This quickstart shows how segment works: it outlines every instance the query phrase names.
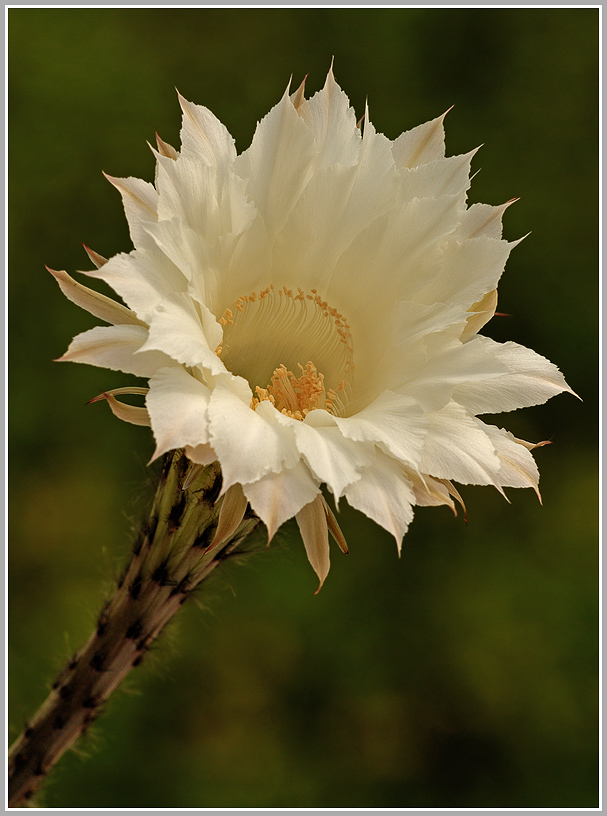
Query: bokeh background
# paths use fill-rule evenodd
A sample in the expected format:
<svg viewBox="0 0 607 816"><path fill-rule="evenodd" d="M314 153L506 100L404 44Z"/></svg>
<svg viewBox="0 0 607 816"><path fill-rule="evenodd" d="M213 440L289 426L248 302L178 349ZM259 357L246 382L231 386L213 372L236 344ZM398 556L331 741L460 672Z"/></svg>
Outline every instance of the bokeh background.
<svg viewBox="0 0 607 816"><path fill-rule="evenodd" d="M54 364L73 336L97 322L63 298L43 264L70 271L90 268L82 242L106 256L131 249L120 198L100 173L153 179L153 133L177 145L180 116L175 90L215 111L245 149L258 121L279 99L291 75L296 86L307 73L309 91L320 89L333 56L336 77L361 115L368 98L372 123L390 138L455 106L446 119L448 154L465 152L481 143L470 200L496 204L520 196L504 217L506 238L532 234L513 252L500 287L500 310L511 316L494 319L485 331L498 340L515 339L557 362L583 402L568 395L494 421L526 439L553 441L539 451L543 508L531 491L509 491L510 505L491 488L463 487L469 522L445 509L419 508L399 560L391 538L344 504L340 519L352 549L348 559L335 552L330 575L320 595L295 528L287 524L274 547L237 567L227 567L180 615L153 654L119 691L78 752L63 757L39 802L49 807L343 808L597 807L597 341L598 9L112 8L13 9L9 11L10 241L10 736L14 737L42 701L57 671L88 634L104 595L127 556L152 449L149 431L118 422L103 404L84 405L90 397L130 379L101 369Z"/></svg>

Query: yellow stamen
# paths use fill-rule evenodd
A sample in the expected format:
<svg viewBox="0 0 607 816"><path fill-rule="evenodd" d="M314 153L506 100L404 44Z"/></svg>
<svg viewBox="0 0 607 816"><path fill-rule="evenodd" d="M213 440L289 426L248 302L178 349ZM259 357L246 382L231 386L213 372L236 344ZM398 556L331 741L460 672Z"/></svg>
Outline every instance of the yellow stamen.
<svg viewBox="0 0 607 816"><path fill-rule="evenodd" d="M333 403L337 396L333 390L326 393L324 383L324 375L318 372L314 364L310 360L305 367L299 366L301 373L298 378L282 364L273 371L271 382L266 388L256 387L257 397L253 398L251 406L254 410L263 400L268 400L283 414L302 421L310 411L316 408L325 408L331 411L333 407Z"/></svg>

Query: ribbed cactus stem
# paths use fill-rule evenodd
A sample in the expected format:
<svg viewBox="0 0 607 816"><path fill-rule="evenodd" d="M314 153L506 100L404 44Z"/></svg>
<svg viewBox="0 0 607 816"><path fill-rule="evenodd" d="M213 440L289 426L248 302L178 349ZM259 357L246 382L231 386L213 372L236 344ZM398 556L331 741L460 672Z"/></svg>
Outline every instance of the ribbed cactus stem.
<svg viewBox="0 0 607 816"><path fill-rule="evenodd" d="M97 717L103 704L130 671L141 663L151 644L196 587L223 561L232 554L258 523L257 518L245 516L232 536L209 550L217 526L219 506L215 504L221 486L221 476L217 466L211 465L185 490L181 490L187 466L185 457L177 453L167 457L157 488L149 523L141 532L134 548L133 557L119 582L115 594L103 607L99 615L96 628L80 651L74 655L53 685L50 695L11 748L9 754L9 807L26 807L49 771L62 755Z"/></svg>

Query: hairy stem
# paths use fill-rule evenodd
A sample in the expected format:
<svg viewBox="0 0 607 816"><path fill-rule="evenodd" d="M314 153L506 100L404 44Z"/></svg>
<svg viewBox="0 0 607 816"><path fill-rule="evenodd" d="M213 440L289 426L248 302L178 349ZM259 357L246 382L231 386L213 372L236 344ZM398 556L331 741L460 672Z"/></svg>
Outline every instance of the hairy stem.
<svg viewBox="0 0 607 816"><path fill-rule="evenodd" d="M218 466L212 465L205 469L187 490L181 490L188 462L181 453L167 456L158 484L149 522L142 530L134 547L133 557L118 584L115 594L102 608L94 631L80 651L74 655L53 685L50 695L9 751L9 807L26 807L49 771L62 755L99 715L102 705L130 671L141 663L151 644L196 587L223 561L230 556L258 524L257 518L245 516L233 536L209 551L217 525L218 508L215 504L222 483Z"/></svg>

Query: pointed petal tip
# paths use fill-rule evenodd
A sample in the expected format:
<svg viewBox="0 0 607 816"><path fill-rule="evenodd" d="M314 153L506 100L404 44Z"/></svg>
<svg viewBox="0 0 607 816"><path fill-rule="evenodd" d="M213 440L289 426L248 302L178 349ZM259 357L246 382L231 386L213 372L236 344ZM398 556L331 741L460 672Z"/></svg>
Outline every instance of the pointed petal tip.
<svg viewBox="0 0 607 816"><path fill-rule="evenodd" d="M305 84L309 74L306 74L303 79L297 90L291 95L291 99L292 103L296 110L302 105L305 100Z"/></svg>
<svg viewBox="0 0 607 816"><path fill-rule="evenodd" d="M98 270L100 268L108 262L108 259L91 249L87 245L83 243L82 245L89 258Z"/></svg>
<svg viewBox="0 0 607 816"><path fill-rule="evenodd" d="M511 504L511 502L504 490L502 486L497 483L493 485L496 489L507 502L507 503Z"/></svg>
<svg viewBox="0 0 607 816"><path fill-rule="evenodd" d="M318 595L324 583L324 580L321 580L318 587L314 593L313 592L313 596L314 596Z"/></svg>
<svg viewBox="0 0 607 816"><path fill-rule="evenodd" d="M102 171L102 174L108 182L120 192L122 191L121 179L112 176L108 174L104 171Z"/></svg>
<svg viewBox="0 0 607 816"><path fill-rule="evenodd" d="M567 385L566 393L569 393L578 399L582 402L584 401L582 397L580 396L568 386Z"/></svg>
<svg viewBox="0 0 607 816"><path fill-rule="evenodd" d="M156 130L155 134L157 145L157 151L150 145L151 148L158 160L158 156L176 160L178 156L177 150L174 147L163 140Z"/></svg>
<svg viewBox="0 0 607 816"><path fill-rule="evenodd" d="M524 235L520 238L514 241L510 242L510 244L513 248L519 245L523 241L531 235L531 231L530 231Z"/></svg>
<svg viewBox="0 0 607 816"><path fill-rule="evenodd" d="M149 460L146 465L148 467L152 465L162 454L163 452L157 447Z"/></svg>

